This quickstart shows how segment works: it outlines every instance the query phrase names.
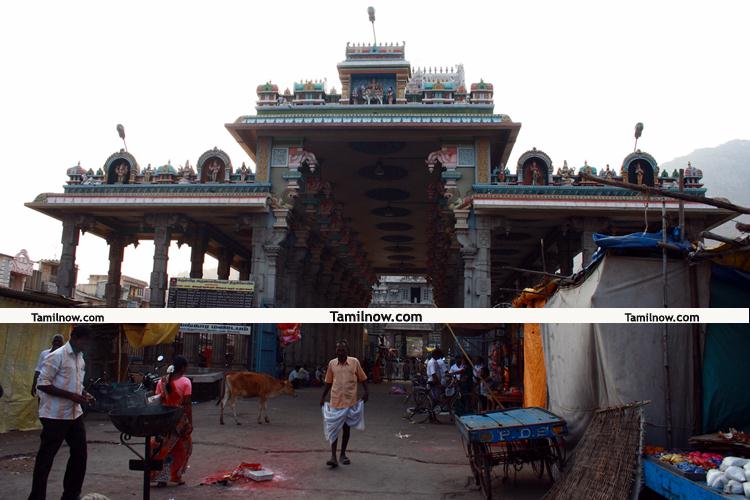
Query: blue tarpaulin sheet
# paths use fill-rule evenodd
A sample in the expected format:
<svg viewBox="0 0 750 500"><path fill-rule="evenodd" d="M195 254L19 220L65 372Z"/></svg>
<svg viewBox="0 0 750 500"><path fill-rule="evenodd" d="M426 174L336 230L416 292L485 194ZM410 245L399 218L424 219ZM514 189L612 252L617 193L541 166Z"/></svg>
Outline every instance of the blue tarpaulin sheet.
<svg viewBox="0 0 750 500"><path fill-rule="evenodd" d="M597 246L604 249L640 249L659 248L658 243L662 241L662 230L654 233L637 233L621 236L611 236L597 233L593 234L593 239ZM672 245L684 250L691 250L691 244L688 242L680 242L678 230L667 234L667 242Z"/></svg>
<svg viewBox="0 0 750 500"><path fill-rule="evenodd" d="M662 231L651 233L634 233L622 236L613 236L597 233L593 233L593 241L599 247L592 257L590 265L599 261L607 250L611 249L626 250L654 250L659 249L658 243L662 241ZM679 237L679 229L677 228L667 233L667 243L686 251L693 250L691 245L688 241L682 242Z"/></svg>

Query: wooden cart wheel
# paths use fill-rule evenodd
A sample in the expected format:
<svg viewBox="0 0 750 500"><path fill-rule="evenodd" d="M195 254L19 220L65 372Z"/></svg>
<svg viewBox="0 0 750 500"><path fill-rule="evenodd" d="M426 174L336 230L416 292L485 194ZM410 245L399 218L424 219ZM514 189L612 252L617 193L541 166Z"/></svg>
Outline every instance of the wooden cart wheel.
<svg viewBox="0 0 750 500"><path fill-rule="evenodd" d="M462 441L465 447L467 455L469 459L469 464L475 481L475 485L480 486L480 476L479 478L480 471L477 464L478 457L474 451L474 443L469 442L465 441L462 436Z"/></svg>
<svg viewBox="0 0 750 500"><path fill-rule="evenodd" d="M565 465L565 457L560 443L557 438L551 438L550 440L551 456L548 465L550 478L552 482L559 480L563 472ZM563 442L562 446L564 446Z"/></svg>
<svg viewBox="0 0 750 500"><path fill-rule="evenodd" d="M486 499L491 500L492 498L492 480L491 476L492 468L492 462L489 451L489 447L487 445L478 443L473 443L474 447L474 454L477 461L477 467L479 475L479 479L480 485Z"/></svg>
<svg viewBox="0 0 750 500"><path fill-rule="evenodd" d="M492 478L491 480L492 464L488 455L483 456L483 465L481 473L480 480L485 496L486 500L492 500Z"/></svg>

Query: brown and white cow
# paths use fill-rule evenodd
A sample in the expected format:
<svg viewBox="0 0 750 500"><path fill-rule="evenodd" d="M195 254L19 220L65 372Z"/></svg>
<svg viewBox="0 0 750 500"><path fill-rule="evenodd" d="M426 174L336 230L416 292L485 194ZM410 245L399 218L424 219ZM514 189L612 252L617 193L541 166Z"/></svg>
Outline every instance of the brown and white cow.
<svg viewBox="0 0 750 500"><path fill-rule="evenodd" d="M239 426L241 422L237 419L236 404L237 398L247 398L256 397L260 398L259 405L258 424L262 423L262 413L266 411L265 422L271 423L267 413L267 400L282 394L296 397L292 384L287 380L278 380L266 374L245 371L243 372L229 372L225 375L220 400L216 403L221 405L220 418L220 424L224 425L224 408L227 403L231 404L235 421Z"/></svg>

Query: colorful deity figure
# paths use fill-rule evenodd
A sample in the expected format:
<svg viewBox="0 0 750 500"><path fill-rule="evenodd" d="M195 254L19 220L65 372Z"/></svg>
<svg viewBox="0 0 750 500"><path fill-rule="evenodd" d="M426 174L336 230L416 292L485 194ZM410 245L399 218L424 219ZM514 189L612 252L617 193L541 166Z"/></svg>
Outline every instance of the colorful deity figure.
<svg viewBox="0 0 750 500"><path fill-rule="evenodd" d="M608 165L607 163L606 168L603 172L603 177L607 179L611 179L613 178L615 174L614 170L610 169L609 163Z"/></svg>
<svg viewBox="0 0 750 500"><path fill-rule="evenodd" d="M190 183L189 165L184 165L186 166L180 166L178 170L178 174L179 178L177 182L179 183L177 184L186 184Z"/></svg>
<svg viewBox="0 0 750 500"><path fill-rule="evenodd" d="M150 163L149 163L143 173L143 182L146 183L150 183L154 172L152 168Z"/></svg>
<svg viewBox="0 0 750 500"><path fill-rule="evenodd" d="M242 182L246 182L248 178L250 172L248 168L243 161L241 168L240 169L240 181Z"/></svg>
<svg viewBox="0 0 750 500"><path fill-rule="evenodd" d="M116 167L115 172L117 176L117 183L124 183L126 179L128 172L128 165L126 162L122 162Z"/></svg>
<svg viewBox="0 0 750 500"><path fill-rule="evenodd" d="M587 174L588 175L592 175L593 171L592 167L588 165L587 161L584 162L583 172Z"/></svg>
<svg viewBox="0 0 750 500"><path fill-rule="evenodd" d="M638 185L642 185L644 180L644 172L640 165L641 164L637 164L635 172L636 176L636 182Z"/></svg>
<svg viewBox="0 0 750 500"><path fill-rule="evenodd" d="M221 164L217 159L213 159L208 168L209 174L209 178L211 182L217 182L219 173L221 168Z"/></svg>
<svg viewBox="0 0 750 500"><path fill-rule="evenodd" d="M190 160L186 160L185 167L186 173L187 175L191 180L195 178L196 176L195 170L193 168L189 161Z"/></svg>
<svg viewBox="0 0 750 500"><path fill-rule="evenodd" d="M394 92L392 87L389 87L387 93L386 103L389 104L395 104L395 97Z"/></svg>
<svg viewBox="0 0 750 500"><path fill-rule="evenodd" d="M541 172L535 160L532 164L531 171L532 182L530 183L533 185L537 185L540 183L541 179Z"/></svg>

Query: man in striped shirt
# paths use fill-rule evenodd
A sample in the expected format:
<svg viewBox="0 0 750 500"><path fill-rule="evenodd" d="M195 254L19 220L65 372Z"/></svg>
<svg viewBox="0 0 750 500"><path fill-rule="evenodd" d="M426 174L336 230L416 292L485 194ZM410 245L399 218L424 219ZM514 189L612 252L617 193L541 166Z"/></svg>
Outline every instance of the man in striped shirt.
<svg viewBox="0 0 750 500"><path fill-rule="evenodd" d="M64 478L62 500L70 500L79 499L86 471L87 452L86 435L83 419L83 407L94 401L92 396L83 390L84 365L83 352L86 348L92 333L87 326L76 326L71 333L70 341L47 356L43 363L37 386L40 396L39 417L42 424L41 441L34 468L32 490L28 500L44 500L46 496L47 480L56 454L64 441L69 445L70 454Z"/></svg>

